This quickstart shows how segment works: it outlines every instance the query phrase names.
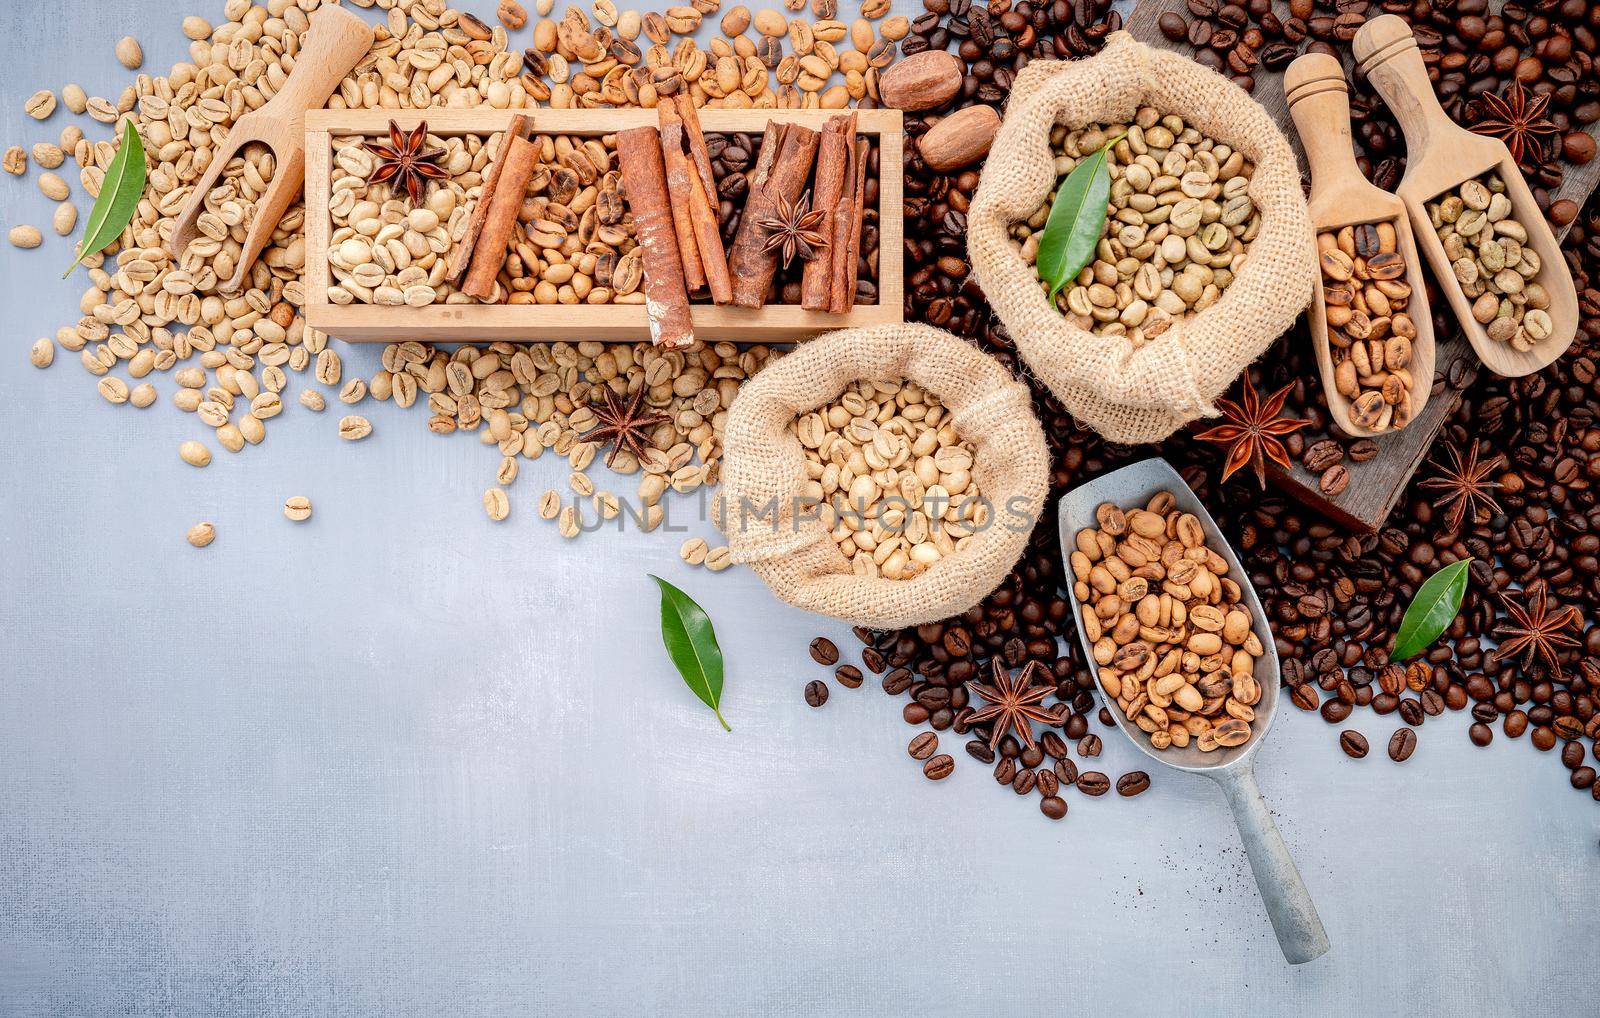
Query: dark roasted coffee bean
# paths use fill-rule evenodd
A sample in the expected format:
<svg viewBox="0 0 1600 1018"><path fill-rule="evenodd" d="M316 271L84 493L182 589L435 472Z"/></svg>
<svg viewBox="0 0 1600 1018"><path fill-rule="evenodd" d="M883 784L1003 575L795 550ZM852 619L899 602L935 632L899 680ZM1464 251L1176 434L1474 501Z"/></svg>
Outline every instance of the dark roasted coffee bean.
<svg viewBox="0 0 1600 1018"><path fill-rule="evenodd" d="M955 765L954 758L947 754L941 754L928 759L923 766L923 772L928 779L937 781L946 778L953 772Z"/></svg>
<svg viewBox="0 0 1600 1018"><path fill-rule="evenodd" d="M965 748L970 756L987 765L995 762L995 754L986 741L975 739L965 743Z"/></svg>
<svg viewBox="0 0 1600 1018"><path fill-rule="evenodd" d="M1068 806L1065 800L1056 795L1047 795L1040 800L1040 811L1047 817L1053 820L1063 819L1067 814Z"/></svg>
<svg viewBox="0 0 1600 1018"><path fill-rule="evenodd" d="M817 637L810 643L810 653L814 661L825 666L831 666L838 662L839 653L836 645L830 639L823 637Z"/></svg>
<svg viewBox="0 0 1600 1018"><path fill-rule="evenodd" d="M1369 745L1365 736L1357 731L1348 729L1341 732L1339 737L1340 747L1348 756L1358 759L1365 757L1368 753Z"/></svg>
<svg viewBox="0 0 1600 1018"><path fill-rule="evenodd" d="M1391 759L1397 762L1404 762L1414 753L1418 740L1414 729L1410 727L1400 727L1395 730L1388 743L1388 753Z"/></svg>
<svg viewBox="0 0 1600 1018"><path fill-rule="evenodd" d="M1076 784L1079 790L1084 794L1095 797L1101 796L1107 793L1111 787L1110 779L1104 773L1096 771L1084 771L1079 776Z"/></svg>
<svg viewBox="0 0 1600 1018"><path fill-rule="evenodd" d="M1013 779L1012 786L1015 793L1019 795L1029 794L1035 788L1036 780L1034 772L1029 769L1019 769Z"/></svg>
<svg viewBox="0 0 1600 1018"><path fill-rule="evenodd" d="M886 673L882 681L882 685L885 692L891 695L898 695L909 689L913 682L914 677L911 671L904 667L897 667Z"/></svg>
<svg viewBox="0 0 1600 1018"><path fill-rule="evenodd" d="M1145 771L1132 771L1122 775L1117 779L1116 786L1117 792L1124 797L1132 797L1141 793L1150 787L1150 777Z"/></svg>
<svg viewBox="0 0 1600 1018"><path fill-rule="evenodd" d="M862 650L862 660L867 669L876 674L882 674L888 665L884 654L871 646Z"/></svg>
<svg viewBox="0 0 1600 1018"><path fill-rule="evenodd" d="M1541 725L1534 727L1530 736L1530 740L1534 748L1542 752L1547 752L1554 748L1557 740L1553 730L1546 726Z"/></svg>
<svg viewBox="0 0 1600 1018"><path fill-rule="evenodd" d="M1513 710L1505 716L1502 726L1504 733L1511 738L1518 738L1524 734L1529 723L1527 714L1520 710Z"/></svg>
<svg viewBox="0 0 1600 1018"><path fill-rule="evenodd" d="M1085 736L1078 742L1077 751L1080 757L1085 758L1098 757L1102 751L1103 745L1101 738L1097 735L1092 733Z"/></svg>
<svg viewBox="0 0 1600 1018"><path fill-rule="evenodd" d="M1474 744L1481 747L1489 745L1493 738L1493 731L1486 725L1480 722L1475 722L1469 728L1469 737Z"/></svg>
<svg viewBox="0 0 1600 1018"><path fill-rule="evenodd" d="M1402 720L1409 726L1416 727L1424 723L1425 715L1421 702L1415 698L1407 697L1400 700L1398 707Z"/></svg>
<svg viewBox="0 0 1600 1018"><path fill-rule="evenodd" d="M1319 697L1315 685L1308 682L1294 687L1291 695L1291 699L1295 706L1303 710L1310 711L1318 710Z"/></svg>
<svg viewBox="0 0 1600 1018"><path fill-rule="evenodd" d="M811 680L804 686L804 694L807 704L815 709L826 703L829 694L827 684L820 680Z"/></svg>
<svg viewBox="0 0 1600 1018"><path fill-rule="evenodd" d="M1589 789L1596 784L1596 769L1589 766L1583 766L1571 771L1570 780L1573 788L1581 790Z"/></svg>
<svg viewBox="0 0 1600 1018"><path fill-rule="evenodd" d="M1437 716L1443 713L1446 706L1445 699L1436 691L1432 688L1421 691L1420 698L1424 712L1430 716Z"/></svg>
<svg viewBox="0 0 1600 1018"><path fill-rule="evenodd" d="M912 739L908 747L908 751L912 758L919 760L924 760L933 755L938 746L938 736L931 732L921 732Z"/></svg>
<svg viewBox="0 0 1600 1018"><path fill-rule="evenodd" d="M1060 735L1052 731L1047 731L1040 737L1040 746L1049 757L1055 760L1059 760L1066 756L1068 749L1067 745Z"/></svg>
<svg viewBox="0 0 1600 1018"><path fill-rule="evenodd" d="M1353 709L1350 702L1336 698L1325 701L1320 708L1321 715L1325 721L1331 724L1339 724L1348 718Z"/></svg>
<svg viewBox="0 0 1600 1018"><path fill-rule="evenodd" d="M1040 768L1035 771L1035 778L1037 786L1042 795L1049 796L1056 795L1060 787L1060 780L1052 769Z"/></svg>
<svg viewBox="0 0 1600 1018"><path fill-rule="evenodd" d="M993 775L997 783L1004 785L1008 785L1014 780L1016 772L1016 764L1011 758L1001 757L996 763L993 770Z"/></svg>
<svg viewBox="0 0 1600 1018"><path fill-rule="evenodd" d="M1561 755L1562 764L1570 770L1575 769L1584 762L1584 748L1581 743L1572 742L1562 744Z"/></svg>
<svg viewBox="0 0 1600 1018"><path fill-rule="evenodd" d="M1344 492L1349 485L1350 477L1348 469L1341 465L1336 464L1327 468L1322 474L1319 480L1319 488L1323 494L1331 498L1336 498Z"/></svg>
<svg viewBox="0 0 1600 1018"><path fill-rule="evenodd" d="M835 678L841 685L851 689L859 688L863 683L864 679L863 674L859 668L847 664L837 668L835 672Z"/></svg>
<svg viewBox="0 0 1600 1018"><path fill-rule="evenodd" d="M1079 773L1075 762L1070 759L1059 759L1054 766L1055 773L1063 785L1068 786L1075 785L1079 778Z"/></svg>

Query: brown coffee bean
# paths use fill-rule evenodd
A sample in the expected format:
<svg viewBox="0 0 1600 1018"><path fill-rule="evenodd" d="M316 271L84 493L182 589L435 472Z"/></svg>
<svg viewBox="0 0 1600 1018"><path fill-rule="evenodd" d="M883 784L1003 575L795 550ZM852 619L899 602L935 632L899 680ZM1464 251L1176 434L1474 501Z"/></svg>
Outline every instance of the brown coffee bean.
<svg viewBox="0 0 1600 1018"><path fill-rule="evenodd" d="M1094 797L1098 797L1107 793L1111 787L1110 779L1104 773L1096 771L1085 771L1080 774L1076 783L1079 790L1084 794Z"/></svg>
<svg viewBox="0 0 1600 1018"><path fill-rule="evenodd" d="M826 666L833 666L839 660L839 650L832 640L823 637L818 637L811 641L810 648L810 655L816 663Z"/></svg>
<svg viewBox="0 0 1600 1018"><path fill-rule="evenodd" d="M1358 759L1363 758L1367 755L1369 747L1366 737L1358 731L1346 729L1340 733L1339 740L1341 748L1348 756Z"/></svg>
<svg viewBox="0 0 1600 1018"><path fill-rule="evenodd" d="M1117 779L1116 786L1118 794L1124 797L1132 797L1141 793L1150 787L1150 777L1145 771L1132 771L1122 775Z"/></svg>
<svg viewBox="0 0 1600 1018"><path fill-rule="evenodd" d="M1479 722L1472 724L1469 728L1469 737L1474 744L1480 747L1488 746L1493 738L1493 731L1485 724Z"/></svg>
<svg viewBox="0 0 1600 1018"><path fill-rule="evenodd" d="M854 666L846 664L838 667L835 672L835 678L841 685L851 689L859 688L863 684L864 678L862 671Z"/></svg>
<svg viewBox="0 0 1600 1018"><path fill-rule="evenodd" d="M1101 754L1103 747L1102 739L1097 735L1092 733L1083 737L1078 743L1077 750L1080 757L1085 758L1097 757Z"/></svg>
<svg viewBox="0 0 1600 1018"><path fill-rule="evenodd" d="M955 765L954 758L947 754L940 754L929 759L924 763L923 772L930 780L942 780L947 777L953 772Z"/></svg>
<svg viewBox="0 0 1600 1018"><path fill-rule="evenodd" d="M1403 762L1411 757L1417 746L1418 740L1414 729L1410 727L1400 727L1395 730L1388 743L1388 753L1391 759L1397 762Z"/></svg>
<svg viewBox="0 0 1600 1018"><path fill-rule="evenodd" d="M1062 785L1069 786L1076 784L1079 779L1079 773L1075 762L1069 759L1060 759L1055 763L1054 770Z"/></svg>
<svg viewBox="0 0 1600 1018"><path fill-rule="evenodd" d="M924 760L933 755L938 746L938 736L932 732L922 732L912 738L907 750L913 759Z"/></svg>
<svg viewBox="0 0 1600 1018"><path fill-rule="evenodd" d="M910 670L904 667L897 667L887 672L882 680L882 685L885 692L891 695L898 695L908 690L914 681L914 677Z"/></svg>
<svg viewBox="0 0 1600 1018"><path fill-rule="evenodd" d="M1053 820L1063 819L1067 815L1068 807L1066 801L1056 795L1047 795L1040 800L1040 811L1047 817Z"/></svg>
<svg viewBox="0 0 1600 1018"><path fill-rule="evenodd" d="M826 683L820 680L811 680L806 683L804 690L805 699L808 705L814 708L820 707L827 702L829 692Z"/></svg>
<svg viewBox="0 0 1600 1018"><path fill-rule="evenodd" d="M1344 492L1350 483L1350 475L1348 469L1342 465L1337 464L1327 468L1322 474L1319 480L1319 488L1324 495L1330 498L1336 498Z"/></svg>

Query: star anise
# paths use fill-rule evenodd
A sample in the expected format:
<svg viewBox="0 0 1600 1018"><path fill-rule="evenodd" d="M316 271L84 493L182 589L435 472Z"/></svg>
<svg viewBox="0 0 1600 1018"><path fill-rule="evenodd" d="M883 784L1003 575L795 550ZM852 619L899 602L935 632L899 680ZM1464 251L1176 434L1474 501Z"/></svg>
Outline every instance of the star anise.
<svg viewBox="0 0 1600 1018"><path fill-rule="evenodd" d="M1481 114L1471 128L1474 132L1499 138L1505 143L1515 161L1522 163L1526 154L1534 162L1545 160L1547 153L1546 138L1559 134L1558 127L1544 114L1550 98L1547 94L1531 93L1519 82L1513 82L1503 95L1485 93L1481 98Z"/></svg>
<svg viewBox="0 0 1600 1018"><path fill-rule="evenodd" d="M1242 401L1237 403L1230 399L1218 398L1215 402L1229 423L1218 425L1196 435L1199 440L1223 444L1228 447L1222 482L1247 464L1252 465L1261 487L1265 489L1265 459L1270 459L1286 470L1292 469L1292 463L1279 437L1308 426L1309 420L1280 416L1291 385L1287 385L1262 402L1247 375L1243 381Z"/></svg>
<svg viewBox="0 0 1600 1018"><path fill-rule="evenodd" d="M992 661L993 685L967 682L968 691L990 704L974 711L968 719L973 726L994 720L989 749L996 748L1009 727L1031 748L1035 745L1030 719L1048 724L1057 720L1055 712L1038 705L1042 700L1053 693L1055 688L1052 684L1033 684L1039 668L1037 662L1031 661L1013 679L1003 661L997 657Z"/></svg>
<svg viewBox="0 0 1600 1018"><path fill-rule="evenodd" d="M650 430L668 419L665 415L653 412L640 413L646 389L641 388L625 405L609 386L604 389L604 400L602 404L591 406L592 412L603 423L579 437L580 442L613 442L613 448L605 462L609 468L623 449L627 449L642 460Z"/></svg>
<svg viewBox="0 0 1600 1018"><path fill-rule="evenodd" d="M792 205L780 196L776 215L762 218L757 224L766 232L768 238L764 247L765 252L779 252L783 268L787 269L796 257L803 261L811 261L820 249L827 245L827 240L816 228L826 216L826 209L810 210L811 198L809 192Z"/></svg>
<svg viewBox="0 0 1600 1018"><path fill-rule="evenodd" d="M1439 474L1419 482L1420 488L1441 493L1435 508L1450 510L1446 520L1446 532L1459 533L1461 527L1469 518L1476 523L1487 519L1490 515L1502 511L1490 492L1501 487L1499 483L1487 479L1500 463L1498 454L1486 460L1479 459L1479 443L1474 439L1464 460L1456 445L1445 445L1449 464L1436 464Z"/></svg>
<svg viewBox="0 0 1600 1018"><path fill-rule="evenodd" d="M1523 654L1523 668L1529 667L1537 656L1559 677L1562 671L1558 659L1560 649L1580 646L1580 639L1564 631L1581 623L1581 613L1577 607L1570 605L1552 612L1549 605L1546 586L1541 582L1524 592L1528 597L1526 606L1520 605L1506 595L1501 594L1501 602L1509 618L1496 627L1495 633L1500 642L1495 654L1498 659L1513 658Z"/></svg>
<svg viewBox="0 0 1600 1018"><path fill-rule="evenodd" d="M362 146L378 157L379 163L367 182L371 184L390 182L396 191L405 190L413 206L420 205L427 181L448 179L449 174L435 163L446 155L445 149L423 149L427 133L427 123L423 122L407 136L392 119L389 126L390 145L365 141Z"/></svg>

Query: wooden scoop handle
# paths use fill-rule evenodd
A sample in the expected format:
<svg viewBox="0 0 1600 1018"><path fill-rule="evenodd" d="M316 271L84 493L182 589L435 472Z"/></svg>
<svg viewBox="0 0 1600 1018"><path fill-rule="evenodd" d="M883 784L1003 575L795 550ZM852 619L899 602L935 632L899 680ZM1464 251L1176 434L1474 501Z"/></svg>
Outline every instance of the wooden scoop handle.
<svg viewBox="0 0 1600 1018"><path fill-rule="evenodd" d="M1452 121L1439 103L1410 26L1397 15L1382 15L1368 22L1358 31L1352 46L1359 67L1390 107L1403 131L1411 160L1427 153L1446 140L1467 133Z"/></svg>
<svg viewBox="0 0 1600 1018"><path fill-rule="evenodd" d="M305 113L310 109L323 107L342 80L370 50L375 38L373 27L344 8L324 6L310 16L306 41L295 58L294 67L281 89L262 109L262 113L286 123L298 144L303 146L302 130Z"/></svg>
<svg viewBox="0 0 1600 1018"><path fill-rule="evenodd" d="M1351 133L1348 88L1340 61L1326 54L1308 53L1294 60L1285 71L1283 82L1286 99L1309 164L1313 194L1339 182L1364 179L1356 162Z"/></svg>

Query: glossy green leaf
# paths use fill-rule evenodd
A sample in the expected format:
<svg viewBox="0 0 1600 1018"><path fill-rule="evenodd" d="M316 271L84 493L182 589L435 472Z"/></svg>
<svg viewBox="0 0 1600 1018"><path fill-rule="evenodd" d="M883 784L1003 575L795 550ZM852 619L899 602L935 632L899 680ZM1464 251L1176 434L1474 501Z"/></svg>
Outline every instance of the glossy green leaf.
<svg viewBox="0 0 1600 1018"><path fill-rule="evenodd" d="M105 174L100 191L86 224L83 238L79 245L76 259L64 274L64 279L86 258L103 250L120 237L136 212L147 177L145 153L141 138L132 119L124 119L118 150Z"/></svg>
<svg viewBox="0 0 1600 1018"><path fill-rule="evenodd" d="M712 709L725 731L732 731L720 712L720 699L723 683L723 658L709 616L690 596L665 580L650 574L661 590L661 627L663 643L684 681L699 699Z"/></svg>
<svg viewBox="0 0 1600 1018"><path fill-rule="evenodd" d="M1042 234L1035 263L1040 277L1050 285L1049 295L1052 302L1060 290L1071 282L1093 258L1107 219L1110 182L1110 172L1106 162L1110 148L1124 136L1119 135L1109 141L1093 155L1080 161L1067 176L1058 189Z"/></svg>
<svg viewBox="0 0 1600 1018"><path fill-rule="evenodd" d="M1395 661L1404 661L1422 652L1442 634L1458 614L1468 583L1471 559L1467 558L1440 569L1425 581L1404 614L1390 658Z"/></svg>

